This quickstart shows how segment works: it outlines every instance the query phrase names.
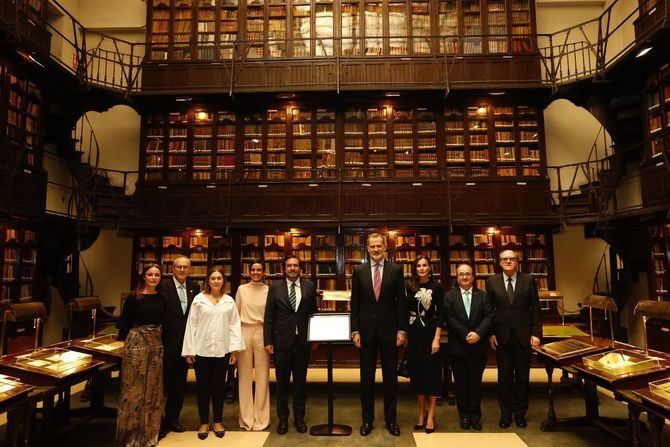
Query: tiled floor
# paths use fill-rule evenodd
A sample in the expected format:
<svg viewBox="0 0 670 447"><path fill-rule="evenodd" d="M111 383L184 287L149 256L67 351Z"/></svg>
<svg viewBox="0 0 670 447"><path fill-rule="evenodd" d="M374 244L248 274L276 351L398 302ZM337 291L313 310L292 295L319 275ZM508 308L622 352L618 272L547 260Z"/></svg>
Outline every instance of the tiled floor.
<svg viewBox="0 0 670 447"><path fill-rule="evenodd" d="M360 410L357 384L349 383L336 384L335 422L353 426L353 436L340 438L320 438L298 433L291 427L288 436L279 436L274 432L275 416L273 411L271 431L264 445L274 447L335 446L351 447L352 441L359 445L364 441L366 447L385 446L411 446L416 445L412 431L416 415L415 399L406 383L401 383L399 389L398 422L401 428L401 436L396 438L389 435L384 429L382 410L381 389L378 390L376 427L369 437L363 439L358 433L360 422ZM515 433L529 446L610 447L623 444L597 428L587 427L563 432L545 433L540 430L540 422L545 418L547 410L546 389L544 384L534 385L531 391L531 404L528 416L528 427L523 429L513 426L507 430L498 429L497 422L499 417L495 386L487 383L484 390L483 411L484 433ZM89 422L72 432L55 440L55 445L66 445L70 447L91 446L94 438L96 447L114 446L115 420L98 419ZM584 403L579 387L561 387L556 393L556 409L559 417L572 417L584 414ZM311 384L309 390L306 421L309 425L324 423L327 419L326 390L324 384ZM437 432L460 432L455 407L443 403L437 409ZM198 424L194 386L190 383L186 402L180 422L189 430L197 430ZM602 415L625 418L627 414L626 405L603 395L600 400L600 411ZM224 424L229 433L238 430L237 417L237 403L224 406ZM193 445L206 445L197 441L193 432ZM110 394L109 403L113 405L114 396ZM627 433L624 427L621 433Z"/></svg>

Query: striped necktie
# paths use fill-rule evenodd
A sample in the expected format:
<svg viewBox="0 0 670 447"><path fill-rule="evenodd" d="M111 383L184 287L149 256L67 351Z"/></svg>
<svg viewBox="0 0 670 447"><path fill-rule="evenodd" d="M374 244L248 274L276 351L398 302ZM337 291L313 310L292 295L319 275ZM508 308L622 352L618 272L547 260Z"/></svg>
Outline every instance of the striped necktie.
<svg viewBox="0 0 670 447"><path fill-rule="evenodd" d="M292 283L290 289L289 299L291 306L295 312L297 310L296 307L296 298L295 283Z"/></svg>

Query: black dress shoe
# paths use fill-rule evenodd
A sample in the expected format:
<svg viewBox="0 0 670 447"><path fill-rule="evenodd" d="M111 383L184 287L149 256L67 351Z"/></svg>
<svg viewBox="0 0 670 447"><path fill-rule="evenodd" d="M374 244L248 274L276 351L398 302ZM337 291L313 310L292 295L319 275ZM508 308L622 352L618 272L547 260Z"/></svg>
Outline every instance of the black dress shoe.
<svg viewBox="0 0 670 447"><path fill-rule="evenodd" d="M507 416L501 416L501 417L498 424L500 428L504 428L505 429L510 427L511 423L511 417Z"/></svg>
<svg viewBox="0 0 670 447"><path fill-rule="evenodd" d="M470 422L470 426L473 427L471 428L477 431L481 431L483 428L482 424L480 420L475 420Z"/></svg>
<svg viewBox="0 0 670 447"><path fill-rule="evenodd" d="M200 440L205 440L208 436L208 432L198 432L197 435Z"/></svg>
<svg viewBox="0 0 670 447"><path fill-rule="evenodd" d="M283 435L287 434L288 430L288 420L283 419L279 421L276 431L279 435Z"/></svg>
<svg viewBox="0 0 670 447"><path fill-rule="evenodd" d="M424 430L426 423L424 420L424 423L420 425L418 424L417 423L414 427L414 431Z"/></svg>
<svg viewBox="0 0 670 447"><path fill-rule="evenodd" d="M430 434L434 432L435 432L436 428L436 424L434 424L433 428L429 428L427 427L425 428L425 432L426 434Z"/></svg>
<svg viewBox="0 0 670 447"><path fill-rule="evenodd" d="M167 433L167 431L163 428L162 427L159 431L158 439L160 440L166 437Z"/></svg>
<svg viewBox="0 0 670 447"><path fill-rule="evenodd" d="M522 415L518 415L516 416L515 417L515 424L519 427L523 428L527 427L527 422L524 416Z"/></svg>
<svg viewBox="0 0 670 447"><path fill-rule="evenodd" d="M468 430L471 428L471 424L468 418L462 418L460 421L460 428L463 430Z"/></svg>
<svg viewBox="0 0 670 447"><path fill-rule="evenodd" d="M370 423L365 422L361 425L360 430L360 435L362 436L366 436L370 434L373 429L373 425Z"/></svg>
<svg viewBox="0 0 670 447"><path fill-rule="evenodd" d="M306 433L307 431L307 426L303 419L296 419L294 423L296 430L300 433Z"/></svg>
<svg viewBox="0 0 670 447"><path fill-rule="evenodd" d="M386 424L386 427L389 433L394 436L399 436L400 434L400 430L397 424L393 423L389 423L391 424Z"/></svg>
<svg viewBox="0 0 670 447"><path fill-rule="evenodd" d="M179 424L177 422L176 424L172 424L167 427L168 431L176 432L177 433L181 433L185 432L185 428Z"/></svg>

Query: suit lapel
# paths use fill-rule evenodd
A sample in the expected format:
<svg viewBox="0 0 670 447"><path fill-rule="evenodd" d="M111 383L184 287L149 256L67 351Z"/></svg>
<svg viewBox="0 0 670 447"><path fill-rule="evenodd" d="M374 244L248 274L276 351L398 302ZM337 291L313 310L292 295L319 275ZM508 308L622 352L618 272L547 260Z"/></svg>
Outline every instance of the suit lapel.
<svg viewBox="0 0 670 447"><path fill-rule="evenodd" d="M481 293L473 288L471 302L471 307L469 321L472 322L475 314L478 310L480 305L481 305Z"/></svg>
<svg viewBox="0 0 670 447"><path fill-rule="evenodd" d="M300 287L301 299L297 309L296 308L296 313L297 313L306 305L305 301L306 301L307 290L306 289L305 283L301 277L298 282Z"/></svg>
<svg viewBox="0 0 670 447"><path fill-rule="evenodd" d="M460 287L458 287L458 300L457 298L458 303L456 303L458 310L461 314L464 320L468 320L468 316L466 311L464 302L462 292Z"/></svg>
<svg viewBox="0 0 670 447"><path fill-rule="evenodd" d="M293 310L295 312L292 308L291 304L290 304L288 288L288 284L285 278L279 283L279 287L280 297L282 301L289 310Z"/></svg>
<svg viewBox="0 0 670 447"><path fill-rule="evenodd" d="M366 262L364 266L362 273L364 284L364 290L370 290L372 297L374 301L374 294L373 285L371 277L372 271L372 267L371 262Z"/></svg>
<svg viewBox="0 0 670 447"><path fill-rule="evenodd" d="M384 260L382 266L383 264L382 282L381 280L380 297L378 298L381 298L384 289L387 284L387 281L390 274L391 264L388 260Z"/></svg>

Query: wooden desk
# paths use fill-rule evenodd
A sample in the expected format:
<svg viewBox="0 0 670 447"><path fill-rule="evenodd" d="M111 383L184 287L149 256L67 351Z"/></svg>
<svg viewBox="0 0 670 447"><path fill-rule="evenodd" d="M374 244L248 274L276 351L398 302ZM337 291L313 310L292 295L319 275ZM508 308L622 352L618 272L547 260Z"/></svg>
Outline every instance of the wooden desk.
<svg viewBox="0 0 670 447"><path fill-rule="evenodd" d="M639 410L647 413L647 419L651 427L650 434L650 444L654 447L660 447L663 445L662 434L666 419L670 419L670 401L664 399L652 393L648 387L642 388L632 391L633 395L637 397L640 403L631 400L628 404L630 406L637 406Z"/></svg>
<svg viewBox="0 0 670 447"><path fill-rule="evenodd" d="M545 363L549 381L548 387L549 401L549 408L547 420L543 421L541 429L545 431L588 425L594 425L620 438L619 434L612 430L612 426L626 424L631 427L631 438L622 440L635 446L639 444L639 419L640 409L639 399L634 397L634 391L648 387L648 382L668 375L668 370L670 366L670 355L654 351L649 351L649 355L661 358L661 366L653 370L635 375L621 376L613 376L592 368L585 366L582 357L595 352L562 359L558 359L543 351L541 346L533 350L539 359ZM552 376L554 368L559 368L581 379L584 385L585 399L585 415L577 418L557 419L553 401L553 385ZM603 417L599 415L597 390L598 386L613 392L615 399L628 403L629 415L628 420ZM638 347L596 337L592 340L588 337L575 337L593 344L602 352L614 349L624 349L639 352L644 352Z"/></svg>
<svg viewBox="0 0 670 447"><path fill-rule="evenodd" d="M105 416L104 397L104 388L101 384L110 376L111 372L119 368L118 362L112 363L107 363L94 357L87 367L63 377L56 377L23 368L16 364L16 357L31 352L31 350L5 356L0 361L0 373L10 375L18 378L22 381L36 386L33 395L34 404L30 404L33 410L29 411L31 419L36 411L36 402L43 401L41 425L29 442L30 445L45 445L48 439L61 433L70 430L94 417ZM90 379L93 385L93 392L90 407L85 409L84 413L70 409L71 388L78 383L85 382ZM45 348L69 348L69 343L59 343ZM70 424L70 416L84 416L75 424ZM60 397L56 404L56 396Z"/></svg>

